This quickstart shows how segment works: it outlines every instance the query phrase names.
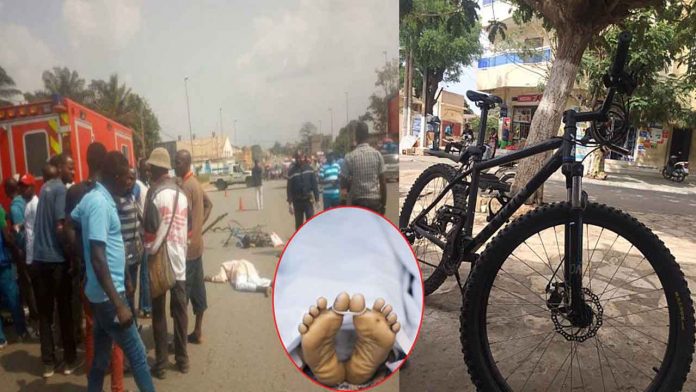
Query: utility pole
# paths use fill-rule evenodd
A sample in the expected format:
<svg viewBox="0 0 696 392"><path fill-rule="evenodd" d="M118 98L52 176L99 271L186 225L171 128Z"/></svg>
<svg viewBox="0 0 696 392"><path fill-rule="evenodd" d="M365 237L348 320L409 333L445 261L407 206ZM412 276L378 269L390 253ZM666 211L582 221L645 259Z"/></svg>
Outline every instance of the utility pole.
<svg viewBox="0 0 696 392"><path fill-rule="evenodd" d="M187 75L184 79L185 85L186 99L187 107L188 121L190 138L191 148L191 156L194 157L193 137L192 130L190 114L190 108L188 90L187 85L188 77Z"/></svg>
<svg viewBox="0 0 696 392"><path fill-rule="evenodd" d="M147 154L144 135L145 131L144 126L143 112L144 108L144 102L141 102L140 111L140 131L141 149L141 153L140 155L142 159L146 158Z"/></svg>
<svg viewBox="0 0 696 392"><path fill-rule="evenodd" d="M333 119L334 115L333 110L331 107L327 110L330 112L331 128L331 137L333 141L334 135Z"/></svg>

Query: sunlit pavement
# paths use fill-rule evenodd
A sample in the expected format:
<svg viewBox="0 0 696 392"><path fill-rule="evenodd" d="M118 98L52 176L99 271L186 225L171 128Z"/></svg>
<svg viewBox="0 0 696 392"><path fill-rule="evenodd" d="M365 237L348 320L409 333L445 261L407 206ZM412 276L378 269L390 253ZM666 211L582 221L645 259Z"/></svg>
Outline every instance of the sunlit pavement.
<svg viewBox="0 0 696 392"><path fill-rule="evenodd" d="M447 390L474 391L464 362L459 339L461 296L454 277L447 280L440 289L426 299L426 310L420 336L408 365L401 372L401 391L434 391ZM585 181L586 189L596 201L606 203L628 212L651 229L665 243L677 260L686 277L692 292L696 289L696 213L693 208L696 204L696 197L692 194L671 192L668 184L665 191L631 189L616 187L616 192L608 192L608 184L595 184L596 181ZM401 161L400 192L402 202L414 180L426 168L435 162L430 158L406 157ZM654 348L620 346L621 340L627 340L626 336L617 336L606 330L605 340L609 336L618 343L613 348L619 355L630 358L644 358L659 351L650 351ZM562 200L564 195L563 182L551 181L545 192L547 201ZM523 265L509 271L534 287L534 272ZM620 286L629 278L618 273L607 289L622 292L632 285ZM515 254L540 272L544 266L534 254ZM604 272L610 277L613 271L611 267L619 262L614 252L607 252L609 271ZM624 365L624 369L617 369L617 378L625 380L636 372ZM696 391L696 379L692 370L683 390ZM485 225L485 214L477 214L475 232ZM516 336L505 330L506 323L501 322L497 332L503 336ZM557 246L546 232L542 237L551 250ZM466 264L460 268L461 277L466 277L470 266ZM517 293L525 293L517 283L508 281ZM634 318L633 322L643 325L651 322ZM629 266L639 266L639 261L628 259ZM608 391L614 383L605 375ZM609 280L605 278L600 285L600 293ZM551 251L550 258L558 257L556 251ZM631 340L640 337L631 331ZM598 390L585 382L589 390ZM602 249L604 238L600 242L598 249ZM564 358L557 358L556 364L562 362ZM555 386L560 388L560 379ZM641 298L648 302L652 298ZM577 380L578 369L574 372ZM592 258L600 257L601 252ZM514 323L509 327L520 326ZM650 340L643 336L642 341ZM524 320L531 323L536 320ZM514 346L507 349L514 351ZM602 386L594 385L601 390Z"/></svg>

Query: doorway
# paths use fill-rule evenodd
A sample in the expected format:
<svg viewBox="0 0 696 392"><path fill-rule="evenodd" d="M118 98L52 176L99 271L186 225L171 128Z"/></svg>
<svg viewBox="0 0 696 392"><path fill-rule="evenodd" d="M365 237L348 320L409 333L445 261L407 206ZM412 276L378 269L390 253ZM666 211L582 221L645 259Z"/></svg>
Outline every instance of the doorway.
<svg viewBox="0 0 696 392"><path fill-rule="evenodd" d="M689 156L692 138L692 129L686 128L675 128L673 132L671 145L668 158L674 155L678 156L678 161L684 161L688 160Z"/></svg>

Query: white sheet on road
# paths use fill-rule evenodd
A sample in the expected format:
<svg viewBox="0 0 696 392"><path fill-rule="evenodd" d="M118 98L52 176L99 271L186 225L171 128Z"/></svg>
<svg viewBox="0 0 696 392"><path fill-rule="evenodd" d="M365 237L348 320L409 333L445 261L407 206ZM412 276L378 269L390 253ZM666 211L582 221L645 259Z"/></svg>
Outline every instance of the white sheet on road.
<svg viewBox="0 0 696 392"><path fill-rule="evenodd" d="M421 319L423 299L422 285L416 261L407 243L395 227L380 217L361 209L342 208L329 211L316 217L299 231L288 245L280 264L274 285L274 303L276 320L282 341L297 364L302 365L299 356L300 336L298 326L303 315L319 296L326 297L330 305L338 294L344 290L351 295L360 293L365 296L367 305L371 306L375 299L381 297L393 307L403 328L397 335L396 350L407 354L412 346ZM351 342L341 332L337 341L339 354L350 352ZM346 315L340 331L353 331L352 316ZM397 362L387 365L393 369L398 366Z"/></svg>
<svg viewBox="0 0 696 392"><path fill-rule="evenodd" d="M211 277L211 282L218 283L229 282L236 290L241 291L256 292L260 288L266 288L270 286L271 280L266 278L261 278L258 273L254 265L248 261L243 259L241 260L234 260L223 262L217 275Z"/></svg>

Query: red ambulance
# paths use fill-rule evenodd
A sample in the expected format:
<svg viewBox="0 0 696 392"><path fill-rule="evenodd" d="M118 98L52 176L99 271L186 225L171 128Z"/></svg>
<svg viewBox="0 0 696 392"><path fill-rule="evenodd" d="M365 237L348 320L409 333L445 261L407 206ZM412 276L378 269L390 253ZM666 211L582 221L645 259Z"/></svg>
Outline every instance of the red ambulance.
<svg viewBox="0 0 696 392"><path fill-rule="evenodd" d="M126 156L133 168L135 164L133 138L133 131L129 128L69 99L55 96L49 100L0 108L0 182L11 176L29 173L39 180L42 180L42 168L50 158L62 152L70 153L75 163L75 183L85 179L89 174L86 159L86 151L89 144L94 141L102 142L108 151L119 150ZM0 201L5 207L9 201L4 194L4 189L0 189Z"/></svg>

